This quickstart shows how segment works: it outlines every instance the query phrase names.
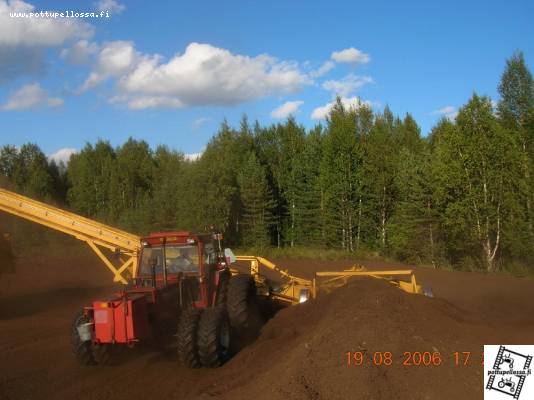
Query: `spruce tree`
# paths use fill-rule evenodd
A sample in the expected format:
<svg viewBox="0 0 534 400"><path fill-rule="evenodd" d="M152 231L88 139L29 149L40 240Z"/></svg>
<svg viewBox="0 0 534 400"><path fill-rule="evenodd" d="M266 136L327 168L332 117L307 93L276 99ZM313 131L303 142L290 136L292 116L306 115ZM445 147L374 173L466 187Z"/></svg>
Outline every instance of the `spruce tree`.
<svg viewBox="0 0 534 400"><path fill-rule="evenodd" d="M241 228L242 226L242 241L245 246L258 247L262 248L271 244L271 237L270 232L274 222L273 214L274 204L272 196L266 177L265 169L259 162L255 154L250 152L238 175L238 179L242 209Z"/></svg>

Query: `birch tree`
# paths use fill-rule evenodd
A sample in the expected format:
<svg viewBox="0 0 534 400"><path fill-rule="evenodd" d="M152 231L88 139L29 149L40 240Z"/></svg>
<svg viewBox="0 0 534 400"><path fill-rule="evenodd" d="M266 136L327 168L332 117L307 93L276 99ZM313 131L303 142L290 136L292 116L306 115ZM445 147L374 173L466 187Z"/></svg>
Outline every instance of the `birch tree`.
<svg viewBox="0 0 534 400"><path fill-rule="evenodd" d="M443 222L452 235L459 232L463 233L463 240L473 240L480 253L484 268L490 272L496 270L496 258L501 249L504 224L508 223L508 216L515 206L517 186L521 179L520 172L520 160L517 144L513 139L499 124L494 116L490 99L474 94L466 106L459 111L456 128L448 131L448 135L441 138L434 155L439 166L436 171L439 182L439 197L444 206Z"/></svg>

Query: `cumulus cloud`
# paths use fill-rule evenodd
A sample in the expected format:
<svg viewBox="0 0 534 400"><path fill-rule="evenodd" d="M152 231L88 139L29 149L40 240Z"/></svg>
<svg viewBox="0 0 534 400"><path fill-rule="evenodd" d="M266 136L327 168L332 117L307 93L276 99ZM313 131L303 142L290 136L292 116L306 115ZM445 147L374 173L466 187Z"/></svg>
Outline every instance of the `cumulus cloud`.
<svg viewBox="0 0 534 400"><path fill-rule="evenodd" d="M84 39L79 41L69 48L63 49L60 54L61 58L72 64L79 65L86 64L90 62L92 56L96 54L98 50L98 45L95 43Z"/></svg>
<svg viewBox="0 0 534 400"><path fill-rule="evenodd" d="M74 148L62 148L52 154L48 155L48 159L52 161L52 160L58 163L62 162L66 164L69 162L71 156L74 154L78 153L78 150Z"/></svg>
<svg viewBox="0 0 534 400"><path fill-rule="evenodd" d="M326 61L317 69L310 72L310 76L313 78L317 78L323 76L335 67L335 63L331 61Z"/></svg>
<svg viewBox="0 0 534 400"><path fill-rule="evenodd" d="M62 105L63 101L61 98L51 97L48 94L38 83L34 83L23 86L12 94L5 103L0 106L0 109L4 111L12 111L29 109L53 107L57 107Z"/></svg>
<svg viewBox="0 0 534 400"><path fill-rule="evenodd" d="M350 64L354 66L361 64L367 64L370 60L370 56L367 54L353 47L352 47L339 51L331 53L331 59L339 63L346 63Z"/></svg>
<svg viewBox="0 0 534 400"><path fill-rule="evenodd" d="M133 42L129 41L113 41L104 44L101 49L97 57L97 61L95 67L83 84L80 90L83 91L93 88L109 78L113 77L117 78L123 76L136 67L141 61L142 55L135 50Z"/></svg>
<svg viewBox="0 0 534 400"><path fill-rule="evenodd" d="M362 101L357 97L352 97L348 98L346 97L342 97L341 102L345 108L350 109L357 109L363 105L370 107L372 106L372 102L368 101ZM315 108L312 113L311 116L312 119L317 120L326 119L326 118L336 103L336 101L333 101L323 106Z"/></svg>
<svg viewBox="0 0 534 400"><path fill-rule="evenodd" d="M302 87L311 83L311 78L301 71L297 63L278 60L267 55L253 57L231 53L230 51L207 44L192 43L188 45L184 53L176 55L165 63L160 55L145 55L136 51L132 42L117 41L106 44L99 53L95 67L82 86L81 91L92 88L112 77L116 78L118 95L114 98L125 103L129 108L136 109L164 106L169 107L176 107L206 105L232 105L273 95L282 95L298 92Z"/></svg>
<svg viewBox="0 0 534 400"><path fill-rule="evenodd" d="M72 18L17 18L10 16L20 13L30 13L35 11L35 6L20 0L7 1L0 0L0 82L4 82L17 76L39 72L44 67L44 49L60 46L71 40L86 39L93 35L94 31L92 26L82 21Z"/></svg>
<svg viewBox="0 0 534 400"><path fill-rule="evenodd" d="M447 106L432 112L431 115L439 115L443 116L452 121L455 119L458 113L456 107L452 106Z"/></svg>
<svg viewBox="0 0 534 400"><path fill-rule="evenodd" d="M118 2L114 0L99 0L99 1L95 3L95 5L98 11L102 11L111 13L112 14L118 14L122 13L125 9L125 5Z"/></svg>
<svg viewBox="0 0 534 400"><path fill-rule="evenodd" d="M164 96L141 96L133 98L122 97L126 99L125 102L130 109L134 110L138 110L152 108L179 108L183 107L183 103L178 99L170 97Z"/></svg>
<svg viewBox="0 0 534 400"><path fill-rule="evenodd" d="M343 97L347 97L351 93L365 85L369 83L373 83L373 79L369 76L359 76L350 74L340 80L329 80L323 83L323 88L330 91Z"/></svg>
<svg viewBox="0 0 534 400"><path fill-rule="evenodd" d="M296 113L301 105L303 104L303 101L288 101L273 110L270 114L272 118L279 119L284 119L291 115Z"/></svg>

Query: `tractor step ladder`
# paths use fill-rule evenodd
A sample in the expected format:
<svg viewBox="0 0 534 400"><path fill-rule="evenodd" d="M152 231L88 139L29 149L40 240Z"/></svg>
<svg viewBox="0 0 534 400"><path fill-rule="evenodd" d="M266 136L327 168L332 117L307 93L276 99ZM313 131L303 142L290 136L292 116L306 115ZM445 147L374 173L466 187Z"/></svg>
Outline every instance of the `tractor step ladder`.
<svg viewBox="0 0 534 400"><path fill-rule="evenodd" d="M5 212L48 227L75 237L80 240L86 242L114 275L114 281L126 284L128 276L134 276L137 262L137 258L140 248L140 237L58 208L0 188L0 210ZM115 261L102 252L102 248L106 249L117 255L119 262Z"/></svg>

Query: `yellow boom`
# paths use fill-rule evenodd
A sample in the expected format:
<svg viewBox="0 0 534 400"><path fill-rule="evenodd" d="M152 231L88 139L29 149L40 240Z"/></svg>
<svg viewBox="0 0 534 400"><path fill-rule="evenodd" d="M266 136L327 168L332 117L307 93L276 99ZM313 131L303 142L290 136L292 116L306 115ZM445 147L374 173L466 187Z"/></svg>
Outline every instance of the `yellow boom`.
<svg viewBox="0 0 534 400"><path fill-rule="evenodd" d="M72 213L63 210L12 192L0 188L0 209L6 212L48 227L70 235L87 243L114 275L114 281L126 284L128 276L132 276L135 268L140 247L140 237ZM107 249L116 254L118 262L102 253L102 249Z"/></svg>

